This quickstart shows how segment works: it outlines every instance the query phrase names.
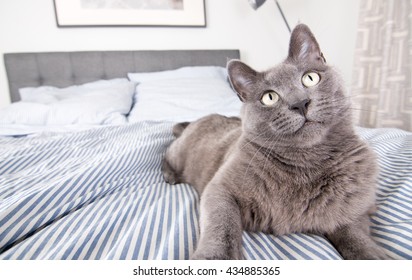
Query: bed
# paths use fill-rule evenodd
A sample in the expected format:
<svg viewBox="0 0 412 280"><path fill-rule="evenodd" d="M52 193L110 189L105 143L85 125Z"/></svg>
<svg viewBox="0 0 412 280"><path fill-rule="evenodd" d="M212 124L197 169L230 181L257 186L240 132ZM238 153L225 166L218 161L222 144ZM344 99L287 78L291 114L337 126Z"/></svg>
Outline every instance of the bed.
<svg viewBox="0 0 412 280"><path fill-rule="evenodd" d="M164 182L160 168L163 155L173 139L172 128L176 122L193 119L209 113L239 115L240 104L228 83L224 67L228 59L239 58L239 50L184 50L180 51L111 51L32 53L13 53L4 55L13 106L0 110L0 213L0 259L190 259L199 237L199 196L188 184L170 185ZM378 155L380 170L378 182L378 211L372 217L372 234L378 244L394 259L412 259L412 133L396 129L369 129L360 127L356 130ZM293 234L277 237L261 233L243 232L242 252L245 259L341 259L340 255L324 237L311 234ZM37 103L36 111L28 107L26 103Z"/></svg>

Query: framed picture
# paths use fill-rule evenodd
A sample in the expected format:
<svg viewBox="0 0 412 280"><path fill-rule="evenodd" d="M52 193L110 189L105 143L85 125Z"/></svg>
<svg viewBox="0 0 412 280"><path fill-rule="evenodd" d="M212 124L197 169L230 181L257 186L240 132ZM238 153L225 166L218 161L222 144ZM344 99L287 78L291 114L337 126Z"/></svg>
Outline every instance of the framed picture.
<svg viewBox="0 0 412 280"><path fill-rule="evenodd" d="M75 27L98 26L143 26L206 27L205 3L205 0L54 0L56 19L58 27Z"/></svg>

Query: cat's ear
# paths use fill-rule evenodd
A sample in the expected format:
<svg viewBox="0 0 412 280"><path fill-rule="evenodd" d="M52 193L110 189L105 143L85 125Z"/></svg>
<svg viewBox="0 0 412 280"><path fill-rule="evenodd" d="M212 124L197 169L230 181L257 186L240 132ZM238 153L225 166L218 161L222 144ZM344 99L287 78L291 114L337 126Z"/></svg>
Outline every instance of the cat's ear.
<svg viewBox="0 0 412 280"><path fill-rule="evenodd" d="M257 81L258 77L258 73L250 67L242 62L238 60L230 60L227 65L228 74L230 82L233 88L237 93L241 101L245 102L253 92L254 85Z"/></svg>
<svg viewBox="0 0 412 280"><path fill-rule="evenodd" d="M319 45L311 31L307 25L303 24L299 24L293 29L291 36L289 48L289 54L288 59L295 61L309 61L323 63L327 63L320 49Z"/></svg>

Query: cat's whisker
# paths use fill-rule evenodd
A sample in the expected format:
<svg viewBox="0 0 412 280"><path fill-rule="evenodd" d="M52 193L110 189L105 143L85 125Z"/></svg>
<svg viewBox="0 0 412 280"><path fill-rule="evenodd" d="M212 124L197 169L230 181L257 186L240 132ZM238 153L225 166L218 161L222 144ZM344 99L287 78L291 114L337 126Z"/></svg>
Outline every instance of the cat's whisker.
<svg viewBox="0 0 412 280"><path fill-rule="evenodd" d="M331 99L330 102L337 102L348 99L357 98L357 97L365 95L364 93L358 93L356 94L346 95L337 99Z"/></svg>
<svg viewBox="0 0 412 280"><path fill-rule="evenodd" d="M253 162L254 159L260 150L270 141L270 142L274 142L270 145L270 150L272 150L274 146L274 145L278 143L278 141L281 137L279 134L277 137L271 138L266 140L255 152L255 153L249 162L245 172L244 173L243 180L241 181L245 182L245 178L247 174L249 171L250 167ZM266 166L266 161L268 158L266 155L266 151L264 155L265 159L265 164ZM249 141L250 144L253 141ZM270 153L269 151L268 156ZM247 144L243 145L246 146L246 145ZM264 171L264 168L263 169Z"/></svg>
<svg viewBox="0 0 412 280"><path fill-rule="evenodd" d="M251 158L245 171L243 174L242 184L244 184L246 176L253 161L257 154L263 146L260 146L255 152L252 158ZM269 139L267 139L264 144L266 144Z"/></svg>
<svg viewBox="0 0 412 280"><path fill-rule="evenodd" d="M270 146L268 150L264 155L265 159L264 165L262 169L262 175L264 170L265 170L266 164L269 158L269 155L272 153L273 149L278 142L277 140L279 139L274 138L274 140Z"/></svg>
<svg viewBox="0 0 412 280"><path fill-rule="evenodd" d="M243 150L247 145L251 143L255 140L262 136L262 135L267 132L264 131L260 133L251 139L247 139L246 143L242 146L241 145L240 150Z"/></svg>
<svg viewBox="0 0 412 280"><path fill-rule="evenodd" d="M386 113L384 112L375 110L371 110L359 108L351 108L353 107L349 108L350 110L361 111L372 113L379 114L379 115L383 115Z"/></svg>

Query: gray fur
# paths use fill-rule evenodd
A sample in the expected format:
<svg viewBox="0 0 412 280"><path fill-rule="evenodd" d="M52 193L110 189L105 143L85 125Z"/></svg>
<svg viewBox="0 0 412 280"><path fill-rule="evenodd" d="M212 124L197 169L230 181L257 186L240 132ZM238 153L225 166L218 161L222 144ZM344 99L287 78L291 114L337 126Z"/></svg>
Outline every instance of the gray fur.
<svg viewBox="0 0 412 280"><path fill-rule="evenodd" d="M163 166L165 180L171 183L185 182L194 186L201 195L200 216L200 240L192 259L241 259L241 230L256 231L277 235L300 232L321 234L328 237L345 259L381 259L386 257L382 250L372 240L369 233L369 215L375 207L375 192L377 169L375 156L364 142L355 134L351 121L350 104L344 93L344 86L335 70L327 64L314 37L308 27L302 24L294 29L291 38L289 55L283 63L264 72L258 72L237 60L228 62L228 71L231 83L243 102L241 119L210 115L188 125L178 124L175 128L177 138L167 150ZM309 88L302 85L302 76L309 71L320 73L321 81L316 86ZM264 106L261 102L261 96L269 90L274 91L281 97L273 107Z"/></svg>

